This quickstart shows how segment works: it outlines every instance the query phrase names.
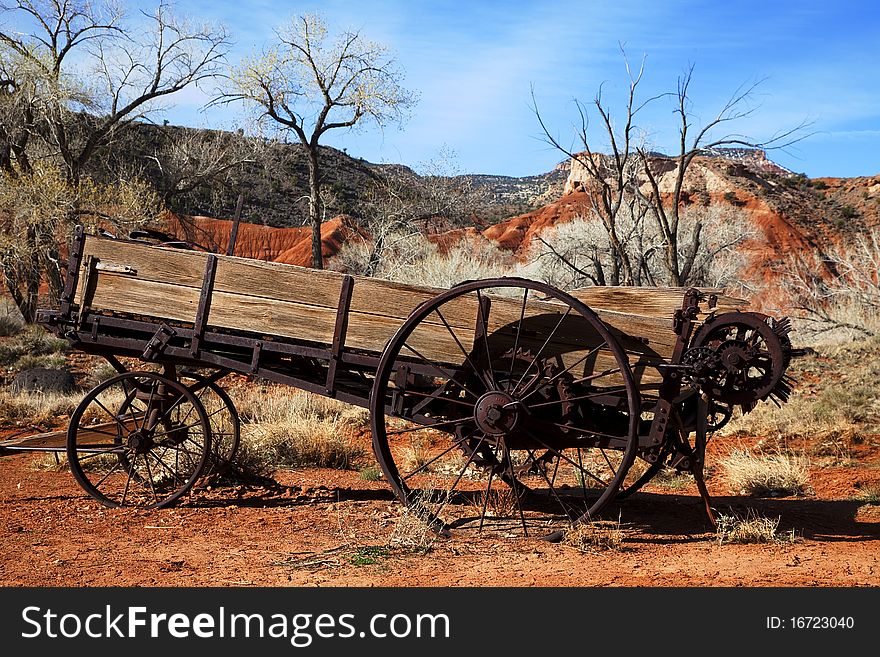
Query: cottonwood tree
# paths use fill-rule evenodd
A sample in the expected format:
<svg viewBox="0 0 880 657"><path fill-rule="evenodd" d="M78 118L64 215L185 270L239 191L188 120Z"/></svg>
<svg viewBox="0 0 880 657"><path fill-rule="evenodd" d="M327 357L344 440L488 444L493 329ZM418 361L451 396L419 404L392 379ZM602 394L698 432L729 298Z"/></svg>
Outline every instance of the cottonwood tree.
<svg viewBox="0 0 880 657"><path fill-rule="evenodd" d="M62 270L63 265L58 246L59 236L66 235L74 222L95 230L100 226L122 234L151 220L158 206L158 200L152 188L139 179L127 178L99 184L85 178L77 187L67 180L64 171L50 162L41 161L34 164L29 174L8 178L0 188L0 265L6 290L27 322L33 322L41 281L46 281L52 298L58 298L63 287Z"/></svg>
<svg viewBox="0 0 880 657"><path fill-rule="evenodd" d="M615 116L603 100L601 86L592 103L602 122L598 138L590 130L589 107L575 100L580 122L577 132L580 150L567 149L552 133L544 121L533 97L533 107L546 141L584 168L593 209L607 233L611 257L609 264L610 276L596 278L597 284L632 285L645 278L639 271L658 250L662 254L663 274L656 282L676 286L688 285L696 277L692 274L706 251L705 224L700 220L685 223L682 219L683 208L687 206L686 175L696 156L710 154L726 147L761 148L765 150L784 148L806 137L806 122L761 141L724 131L729 124L748 117L756 111L751 101L761 81L738 88L710 121L697 126L692 113L691 85L693 74L693 65L679 78L675 92L657 95L641 100L638 91L644 72L644 60L636 73L631 69L624 53L628 82L628 95L620 116ZM641 131L634 120L645 107L665 99L672 99L678 123L677 153L668 156L655 153L639 138ZM651 254L637 253L638 262L634 263L632 254L622 238L618 218L624 208L629 217L640 217L629 236L637 238L648 230L645 222L651 220L653 231L660 235L660 242L650 241ZM609 153L604 153L595 146L604 140L608 142Z"/></svg>
<svg viewBox="0 0 880 657"><path fill-rule="evenodd" d="M218 73L228 44L224 29L176 18L165 1L133 22L112 0L0 0L4 20L0 28L0 169L6 179L2 199L7 208L2 223L2 256L0 260L9 290L26 319L30 320L41 275L45 275L53 292L60 277L57 240L64 240L74 224L86 217L101 217L112 224L125 221L126 208L143 208L141 220L156 210L140 201L156 200L136 177L98 183L88 175L90 165L127 129L161 107L161 101ZM126 201L113 196L129 187L139 190Z"/></svg>
<svg viewBox="0 0 880 657"><path fill-rule="evenodd" d="M228 87L219 102L244 101L255 108L258 122L270 123L282 131L293 133L307 153L309 185L308 209L312 232L312 258L314 267L323 268L320 231L324 213L323 207L320 144L325 134L332 130L349 129L371 122L379 126L401 122L415 101L415 94L401 86L402 74L386 47L367 40L358 31L345 31L332 36L320 15L307 14L294 18L276 34L276 42L261 54L244 59L230 75Z"/></svg>
<svg viewBox="0 0 880 657"><path fill-rule="evenodd" d="M175 16L166 2L161 2L153 13L144 12L139 23L132 22L118 5L102 0L18 0L0 4L7 16L25 26L24 30L0 27L0 44L21 61L16 76L4 87L14 95L36 88L35 117L21 126L27 126L31 142L35 137L45 141L64 163L66 179L75 185L79 183L89 161L129 125L159 108L160 101L190 86L202 82L218 73L229 45L225 29L207 24L197 24ZM15 153L16 161L24 167L27 160Z"/></svg>
<svg viewBox="0 0 880 657"><path fill-rule="evenodd" d="M574 100L580 123L577 133L581 148L576 152L566 148L550 131L539 112L533 87L532 92L532 106L547 142L582 167L590 183L591 188L589 197L593 211L601 221L607 235L611 256L607 275L597 256L592 259L595 285L634 285L636 273L620 231L618 218L622 211L628 211L627 216L632 219L645 214L637 207L640 164L637 147L639 133L634 121L639 112L655 98L639 102L636 93L644 72L644 59L637 73L633 71L624 57L628 79L628 91L622 128L617 130L609 107L604 104L601 86L592 103L600 118L603 130L608 139L609 153L595 152L589 132L589 109L578 100Z"/></svg>

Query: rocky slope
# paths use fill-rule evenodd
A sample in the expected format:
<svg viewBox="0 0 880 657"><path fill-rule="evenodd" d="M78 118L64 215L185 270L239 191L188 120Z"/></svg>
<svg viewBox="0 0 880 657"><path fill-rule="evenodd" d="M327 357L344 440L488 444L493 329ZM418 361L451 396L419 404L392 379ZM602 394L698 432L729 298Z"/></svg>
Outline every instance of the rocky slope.
<svg viewBox="0 0 880 657"><path fill-rule="evenodd" d="M684 203L735 208L743 211L757 230L757 237L746 244L752 263L750 271L757 281L766 282L776 265L792 253L823 250L867 228L880 225L880 176L838 179L834 178L811 179L777 166L761 151L707 153L694 159L686 177ZM470 176L472 185L484 191L485 207L474 210L474 226L444 231L430 237L444 248L463 239L484 239L523 258L536 235L558 224L589 214L591 203L589 186L581 166L564 163L545 175L526 178L507 178L499 176ZM309 228L276 228L243 224L235 254L306 266L310 265ZM186 224L167 226L174 233L224 251L232 222L200 217ZM322 231L324 256L331 257L346 240L365 236L357 217L345 215L326 222ZM660 180L661 192L671 192L675 163L667 159L666 171ZM496 221L499 214L526 207L527 211ZM187 234L195 229L200 235Z"/></svg>

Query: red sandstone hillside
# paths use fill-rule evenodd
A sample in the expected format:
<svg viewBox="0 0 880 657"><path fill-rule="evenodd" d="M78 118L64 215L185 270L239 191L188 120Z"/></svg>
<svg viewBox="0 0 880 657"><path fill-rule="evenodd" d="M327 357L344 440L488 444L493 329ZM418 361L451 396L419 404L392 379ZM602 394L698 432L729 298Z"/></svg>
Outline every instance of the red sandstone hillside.
<svg viewBox="0 0 880 657"><path fill-rule="evenodd" d="M290 228L280 228L242 222L239 227L233 255L302 266L311 266L311 230L309 226ZM169 213L163 219L162 230L181 239L200 245L211 251L225 252L231 236L232 221L205 217L188 217L184 219ZM345 242L352 239L366 237L366 233L348 216L341 215L321 224L322 257L329 258L336 254Z"/></svg>
<svg viewBox="0 0 880 657"><path fill-rule="evenodd" d="M880 177L809 179L776 166L759 151L733 157L697 157L692 164L685 179L685 203L692 204L734 206L742 210L758 230L758 237L749 243L748 249L754 263L753 270L765 272L789 254L804 251L820 251L859 229L880 225ZM589 188L582 170L576 164L571 168L564 192L559 198L533 211L507 219L485 228L458 229L430 237L444 247L467 238L484 238L523 257L535 236L551 227L589 213L590 203ZM235 252L239 255L305 266L310 264L310 228L278 228L242 223ZM164 228L176 235L218 250L225 250L231 228L231 221L196 217L189 221L170 220ZM365 232L349 216L339 216L325 223L322 229L324 258L331 258L347 240L364 238ZM671 162L660 182L661 191L670 191L674 166Z"/></svg>

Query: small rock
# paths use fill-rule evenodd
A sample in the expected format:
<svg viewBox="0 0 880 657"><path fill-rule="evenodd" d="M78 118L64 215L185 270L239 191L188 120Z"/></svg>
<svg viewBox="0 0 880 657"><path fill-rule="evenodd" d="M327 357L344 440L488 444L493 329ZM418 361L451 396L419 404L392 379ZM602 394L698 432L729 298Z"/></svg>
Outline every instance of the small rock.
<svg viewBox="0 0 880 657"><path fill-rule="evenodd" d="M66 394L73 392L76 388L75 380L72 374L64 369L35 368L24 370L15 376L11 384L11 392L56 392Z"/></svg>

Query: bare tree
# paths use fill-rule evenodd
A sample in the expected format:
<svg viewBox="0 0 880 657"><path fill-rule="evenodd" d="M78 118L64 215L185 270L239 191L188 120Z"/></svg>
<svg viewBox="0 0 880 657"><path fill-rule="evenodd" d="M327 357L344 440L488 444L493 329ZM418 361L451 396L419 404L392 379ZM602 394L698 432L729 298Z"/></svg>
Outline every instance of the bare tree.
<svg viewBox="0 0 880 657"><path fill-rule="evenodd" d="M791 296L793 306L802 312L802 318L817 335L840 329L854 335L873 336L880 334L880 280L877 275L880 270L880 230L875 228L857 236L848 242L831 248L825 253L805 253L792 255L780 266L784 288Z"/></svg>
<svg viewBox="0 0 880 657"><path fill-rule="evenodd" d="M102 220L105 225L137 223L154 214L159 204L154 194L135 176L98 183L87 174L87 166L124 131L159 107L161 100L217 74L228 45L225 30L208 25L196 25L173 16L164 0L152 14L144 13L140 22L131 22L112 0L0 0L3 17L17 26L0 25L0 170L3 174L0 262L8 289L27 320L31 320L42 275L56 294L60 279L58 239L64 239L75 222Z"/></svg>
<svg viewBox="0 0 880 657"><path fill-rule="evenodd" d="M88 179L75 186L69 182L61 169L48 162L36 162L28 175L9 177L0 188L0 263L6 288L27 323L34 320L41 280L45 280L52 298L59 298L62 286L62 263L57 243L69 237L75 222L94 229L101 227L124 235L130 229L145 223L153 216L159 202L150 186L136 179L122 179L99 185Z"/></svg>
<svg viewBox="0 0 880 657"><path fill-rule="evenodd" d="M603 273L612 270L617 253L600 218L594 212L558 226L538 237L532 245L527 257L529 274L562 289L573 289L589 285L604 285ZM685 285L719 287L738 284L747 259L737 250L740 245L756 236L744 212L721 206L689 206L682 214L683 248L688 248L692 224L699 222L705 226L707 235L697 252L697 257ZM619 246L624 249L630 262L635 263L633 284L639 286L656 286L658 281L663 281L665 273L663 238L655 223L643 221L644 217L633 213L630 207L626 206L618 212L616 222L620 239Z"/></svg>
<svg viewBox="0 0 880 657"><path fill-rule="evenodd" d="M750 105L750 101L761 81L737 88L714 118L701 126L695 125L690 111L691 101L689 93L693 70L693 65L679 78L674 100L679 123L678 136L678 151L673 160L675 164L671 192L663 194L660 182L666 164L642 147L637 150L649 187L648 193L642 195L664 239L665 266L669 283L675 287L686 284L697 261L704 239L702 233L704 226L702 221L693 221L687 248L681 248L685 240L681 234L681 215L686 174L695 157L712 153L721 148L734 146L765 149L784 148L804 138L803 130L807 124L802 123L794 128L777 134L763 143L732 133L717 134L717 129L723 129L727 124L746 118L754 113L755 107Z"/></svg>
<svg viewBox="0 0 880 657"><path fill-rule="evenodd" d="M594 275L597 284L638 284L640 279L649 284L663 281L647 271L648 262L659 249L663 256L663 279L671 286L685 285L694 278L693 273L704 251L703 220L688 222L688 236L683 235L682 211L685 206L685 179L690 166L698 155L710 154L720 148L735 146L766 149L786 147L805 137L806 122L762 142L732 133L716 134L728 124L750 116L756 109L748 104L760 82L738 88L713 119L701 126L695 126L691 112L690 86L693 72L692 66L679 78L676 92L638 100L638 87L644 74L644 61L636 73L631 69L624 53L628 82L628 93L621 120L617 121L608 106L603 104L601 87L593 102L601 120L603 138L608 139L610 154L598 152L589 130L589 113L587 107L575 100L581 124L577 132L580 150L576 152L566 148L551 133L537 108L533 93L533 107L546 141L580 165L586 174L593 211L601 220L607 234L610 248L610 276ZM634 120L639 112L650 104L668 97L673 97L679 122L677 153L672 156L658 155L637 139L639 130ZM643 222L650 217L661 239L659 243L652 239L648 252L630 253L620 233L618 217L625 208L628 217L637 219L630 229L632 237L644 234Z"/></svg>
<svg viewBox="0 0 880 657"><path fill-rule="evenodd" d="M26 64L17 68L41 89L40 114L33 122L35 131L47 142L64 163L66 176L73 185L78 184L89 161L100 149L108 145L120 130L156 109L160 100L217 74L228 47L226 30L209 25L196 25L174 16L163 0L154 13L142 15L147 25L132 25L120 8L108 0L18 0L0 4L2 10L33 28L29 35L5 28L0 29L0 44ZM16 79L6 89L26 89L28 80Z"/></svg>
<svg viewBox="0 0 880 657"><path fill-rule="evenodd" d="M229 78L229 86L219 102L244 101L257 107L259 121L269 121L294 134L306 151L309 175L309 217L312 227L312 258L314 267L323 268L320 237L320 226L323 215L321 191L320 142L327 131L352 128L367 121L383 126L390 122L400 122L415 100L414 94L401 86L402 75L386 48L367 40L357 31L345 31L335 36L330 35L322 18L316 15L307 14L294 18L276 34L277 42L261 54L242 61Z"/></svg>
<svg viewBox="0 0 880 657"><path fill-rule="evenodd" d="M157 127L162 133L154 151L145 155L155 175L163 205L170 205L176 198L189 194L199 188L219 185L233 186L237 183L236 174L247 165L255 164L261 156L264 143L260 140L230 132L184 128L176 128L172 131Z"/></svg>
<svg viewBox="0 0 880 657"><path fill-rule="evenodd" d="M567 148L549 131L538 109L533 87L532 92L532 106L547 142L582 167L590 184L590 198L593 211L600 219L606 231L611 252L610 269L607 277L597 258L593 260L596 284L635 285L639 263L633 264L619 232L618 216L624 208L628 210L630 219L645 215L636 206L637 190L639 185L638 130L634 122L637 113L658 97L637 101L637 89L644 72L644 59L638 71L634 73L624 54L624 61L628 78L628 93L625 108L625 117L620 130L616 129L610 108L604 104L601 86L592 102L600 118L603 132L608 141L610 154L595 151L589 132L589 110L581 101L575 100L580 122L577 131L580 148L576 153Z"/></svg>

